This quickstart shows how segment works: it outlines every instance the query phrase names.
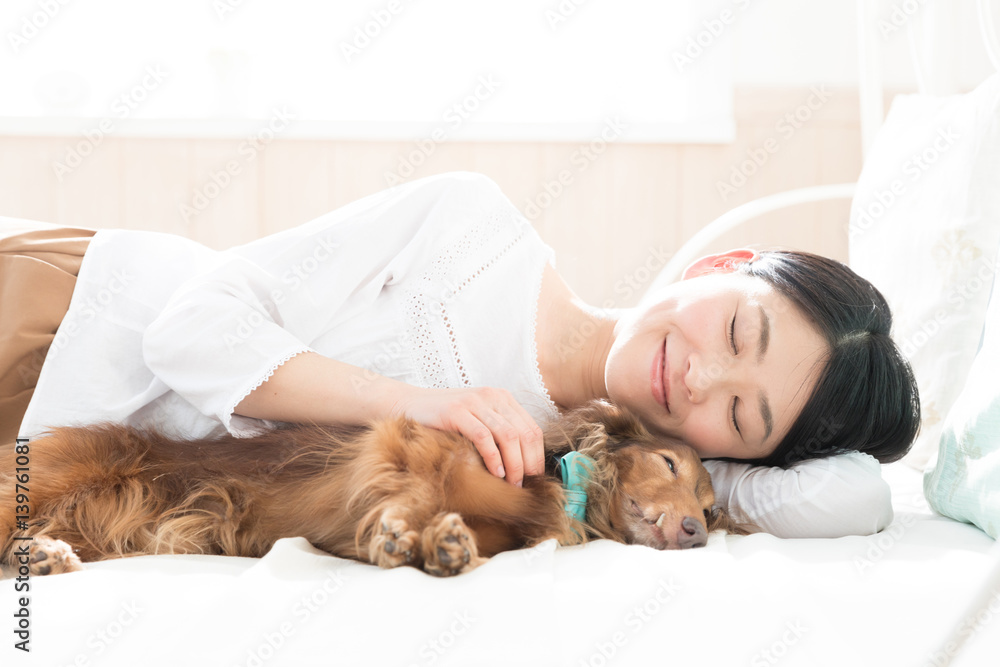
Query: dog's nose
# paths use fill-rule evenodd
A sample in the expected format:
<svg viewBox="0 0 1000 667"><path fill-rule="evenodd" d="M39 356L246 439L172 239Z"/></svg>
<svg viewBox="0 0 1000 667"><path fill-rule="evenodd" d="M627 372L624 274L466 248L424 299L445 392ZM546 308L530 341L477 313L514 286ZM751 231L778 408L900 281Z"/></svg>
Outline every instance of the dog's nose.
<svg viewBox="0 0 1000 667"><path fill-rule="evenodd" d="M692 517L686 516L682 521L680 530L678 531L677 536L679 547L683 549L700 547L704 547L707 543L707 534L705 529L702 524Z"/></svg>

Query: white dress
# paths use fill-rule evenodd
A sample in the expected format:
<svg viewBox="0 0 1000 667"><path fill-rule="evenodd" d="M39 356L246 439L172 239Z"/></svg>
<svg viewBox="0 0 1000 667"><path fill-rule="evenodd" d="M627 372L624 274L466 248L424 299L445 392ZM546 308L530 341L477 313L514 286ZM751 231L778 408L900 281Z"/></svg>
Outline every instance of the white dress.
<svg viewBox="0 0 1000 667"><path fill-rule="evenodd" d="M200 437L227 432L246 437L274 424L232 414L236 405L291 357L308 350L420 387L492 386L507 389L541 425L559 415L539 374L534 333L538 295L545 263L555 264L553 252L490 179L473 173L453 173L425 178L371 195L297 227L220 253L178 236L142 231L100 230L93 238L83 260L70 307L48 353L19 433L33 438L52 426L113 421L162 428L179 435ZM875 532L891 521L891 505L875 459L855 453L780 470L708 461L720 503L772 533L783 536L829 536Z"/></svg>

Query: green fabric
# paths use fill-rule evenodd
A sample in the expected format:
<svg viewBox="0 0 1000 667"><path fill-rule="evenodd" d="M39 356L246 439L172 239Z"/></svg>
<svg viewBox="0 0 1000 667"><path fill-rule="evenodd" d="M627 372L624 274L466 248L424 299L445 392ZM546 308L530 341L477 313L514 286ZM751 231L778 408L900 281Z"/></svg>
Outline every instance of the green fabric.
<svg viewBox="0 0 1000 667"><path fill-rule="evenodd" d="M931 506L941 514L976 525L996 540L1000 531L1000 273L995 273L981 345L961 394L947 414L939 445L938 459L935 467L924 475L924 492Z"/></svg>
<svg viewBox="0 0 1000 667"><path fill-rule="evenodd" d="M592 459L578 452L572 451L560 458L560 472L566 496L565 511L571 517L581 522L585 520L587 499L587 489L594 463Z"/></svg>

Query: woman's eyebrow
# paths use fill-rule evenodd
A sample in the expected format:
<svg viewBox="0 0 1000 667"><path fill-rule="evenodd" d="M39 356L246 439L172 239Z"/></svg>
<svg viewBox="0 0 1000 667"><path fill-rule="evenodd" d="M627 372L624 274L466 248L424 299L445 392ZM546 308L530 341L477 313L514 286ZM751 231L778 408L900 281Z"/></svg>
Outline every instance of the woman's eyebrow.
<svg viewBox="0 0 1000 667"><path fill-rule="evenodd" d="M770 324L769 319L762 305L758 304L761 323L758 344L758 365L762 362L769 345L770 329ZM766 395L762 390L759 394L759 405L762 418L765 428L765 434L762 442L766 442L773 430L773 418Z"/></svg>
<svg viewBox="0 0 1000 667"><path fill-rule="evenodd" d="M762 443L767 441L771 434L773 429L773 419L767 398L763 391L760 391L759 396L759 406L763 422L765 426L765 434Z"/></svg>
<svg viewBox="0 0 1000 667"><path fill-rule="evenodd" d="M762 305L758 304L761 323L760 324L760 331L758 345L758 364L762 362L765 354L768 348L770 332L770 326L769 319L764 310Z"/></svg>

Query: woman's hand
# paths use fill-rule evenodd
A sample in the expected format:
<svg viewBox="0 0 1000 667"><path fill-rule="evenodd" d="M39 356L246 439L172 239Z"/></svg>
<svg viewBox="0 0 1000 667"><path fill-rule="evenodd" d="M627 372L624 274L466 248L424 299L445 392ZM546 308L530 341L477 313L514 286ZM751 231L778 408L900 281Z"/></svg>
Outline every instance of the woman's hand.
<svg viewBox="0 0 1000 667"><path fill-rule="evenodd" d="M405 416L427 426L460 433L473 442L490 472L520 487L524 476L544 473L544 451L542 431L534 420L507 390L489 387L446 389L428 389L408 385L394 400L390 412L391 416Z"/></svg>

